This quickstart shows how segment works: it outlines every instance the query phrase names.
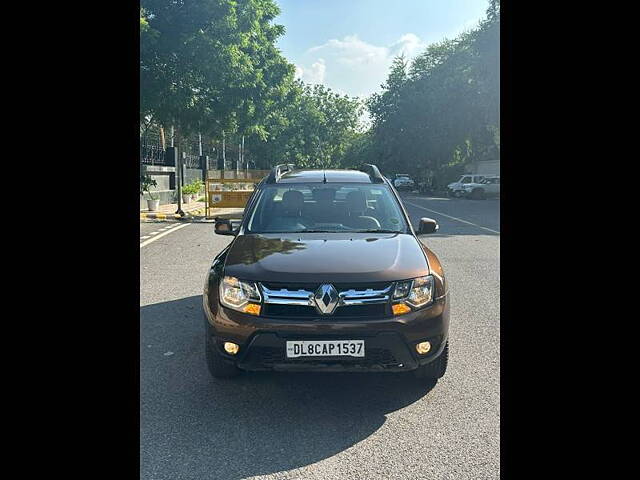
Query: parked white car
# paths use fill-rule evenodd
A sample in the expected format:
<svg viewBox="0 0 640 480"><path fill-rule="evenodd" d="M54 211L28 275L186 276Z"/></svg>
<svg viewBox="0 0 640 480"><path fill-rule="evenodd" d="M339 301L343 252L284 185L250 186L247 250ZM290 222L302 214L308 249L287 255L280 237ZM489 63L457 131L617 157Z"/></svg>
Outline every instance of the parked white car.
<svg viewBox="0 0 640 480"><path fill-rule="evenodd" d="M455 197L461 197L465 195L465 186L469 184L475 183L479 183L484 180L487 175L481 174L465 174L456 182L450 183L447 187L449 195Z"/></svg>
<svg viewBox="0 0 640 480"><path fill-rule="evenodd" d="M397 190L412 190L417 187L415 183L407 174L397 174L394 180L394 185Z"/></svg>
<svg viewBox="0 0 640 480"><path fill-rule="evenodd" d="M500 176L488 176L480 182L476 183L469 183L464 186L464 193L465 197L475 199L483 199L489 196L500 196Z"/></svg>

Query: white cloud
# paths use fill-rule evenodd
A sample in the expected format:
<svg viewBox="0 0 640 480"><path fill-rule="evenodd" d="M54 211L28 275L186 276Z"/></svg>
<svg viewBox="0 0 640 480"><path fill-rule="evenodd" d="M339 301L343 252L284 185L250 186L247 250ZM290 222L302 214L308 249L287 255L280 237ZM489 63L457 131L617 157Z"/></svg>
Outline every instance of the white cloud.
<svg viewBox="0 0 640 480"><path fill-rule="evenodd" d="M385 81L394 57L403 53L409 59L413 58L424 50L427 45L416 35L412 33L406 33L390 45L376 45L365 42L356 35L349 35L341 39L331 39L321 45L310 48L303 56L303 66L296 66L297 77L308 83L323 83L332 89L339 90L353 96L367 96L379 89L381 84ZM310 69L304 66L311 65Z"/></svg>
<svg viewBox="0 0 640 480"><path fill-rule="evenodd" d="M409 33L402 36L399 40L389 47L389 53L393 56L404 54L407 57L414 57L421 52L427 47L426 43L423 43L418 36L412 33Z"/></svg>
<svg viewBox="0 0 640 480"><path fill-rule="evenodd" d="M320 58L312 64L310 68L306 69L297 65L296 66L295 77L302 79L305 83L316 84L323 84L325 77L326 67L324 59Z"/></svg>
<svg viewBox="0 0 640 480"><path fill-rule="evenodd" d="M327 52L332 56L336 56L338 61L346 65L363 65L375 63L384 59L388 54L386 47L378 47L367 43L361 40L356 35L346 36L343 40L333 39L320 46L314 47L308 50L307 54L318 52Z"/></svg>

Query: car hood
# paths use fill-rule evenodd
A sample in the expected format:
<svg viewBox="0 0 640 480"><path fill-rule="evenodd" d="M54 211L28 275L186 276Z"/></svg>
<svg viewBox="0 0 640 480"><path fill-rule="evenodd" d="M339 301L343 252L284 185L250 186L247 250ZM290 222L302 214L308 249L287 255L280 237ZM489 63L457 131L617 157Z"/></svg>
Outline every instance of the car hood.
<svg viewBox="0 0 640 480"><path fill-rule="evenodd" d="M228 251L225 262L225 274L247 280L293 283L350 282L356 283L400 280L429 274L429 268L422 246L416 238L408 234L336 233L302 233L298 234L260 234L242 235L236 238Z"/></svg>

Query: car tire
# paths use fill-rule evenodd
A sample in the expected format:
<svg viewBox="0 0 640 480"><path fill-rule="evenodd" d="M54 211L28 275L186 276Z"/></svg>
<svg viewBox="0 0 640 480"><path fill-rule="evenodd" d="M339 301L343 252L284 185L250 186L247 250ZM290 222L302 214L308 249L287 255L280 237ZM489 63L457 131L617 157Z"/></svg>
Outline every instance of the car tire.
<svg viewBox="0 0 640 480"><path fill-rule="evenodd" d="M480 188L476 188L478 189L474 189L471 193L471 198L474 199L484 199L486 198L484 189Z"/></svg>
<svg viewBox="0 0 640 480"><path fill-rule="evenodd" d="M205 346L205 353L207 365L210 373L214 378L232 378L238 376L242 371L235 365L224 358L219 352L211 336L207 331Z"/></svg>
<svg viewBox="0 0 640 480"><path fill-rule="evenodd" d="M432 379L436 380L444 376L448 365L448 359L449 351L448 342L447 342L442 352L436 359L425 365L423 365L414 370L414 376L418 379Z"/></svg>
<svg viewBox="0 0 640 480"><path fill-rule="evenodd" d="M452 196L455 198L461 198L463 195L463 191L457 190L452 192Z"/></svg>

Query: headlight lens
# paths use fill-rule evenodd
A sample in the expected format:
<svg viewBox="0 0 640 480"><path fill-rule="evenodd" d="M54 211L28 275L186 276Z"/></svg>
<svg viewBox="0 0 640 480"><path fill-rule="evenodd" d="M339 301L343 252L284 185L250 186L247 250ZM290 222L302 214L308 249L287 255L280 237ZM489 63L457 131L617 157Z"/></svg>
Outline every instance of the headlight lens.
<svg viewBox="0 0 640 480"><path fill-rule="evenodd" d="M397 282L392 299L397 300L401 299L414 308L420 308L432 303L434 296L434 281L433 276L429 275L428 276L420 277L412 280Z"/></svg>
<svg viewBox="0 0 640 480"><path fill-rule="evenodd" d="M429 304L433 301L434 279L430 274L429 276L421 277L415 279L410 292L407 298L407 303L413 307L418 308L423 307Z"/></svg>
<svg viewBox="0 0 640 480"><path fill-rule="evenodd" d="M256 284L252 282L247 282L239 280L235 277L225 276L220 283L220 301L225 306L240 311L247 311L245 308L250 302L261 303L261 296ZM247 312L253 313L251 309Z"/></svg>
<svg viewBox="0 0 640 480"><path fill-rule="evenodd" d="M412 280L408 280L408 281L397 282L395 288L393 297L394 299L398 299L406 297L408 295L411 288Z"/></svg>

